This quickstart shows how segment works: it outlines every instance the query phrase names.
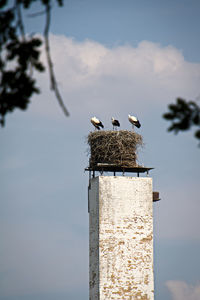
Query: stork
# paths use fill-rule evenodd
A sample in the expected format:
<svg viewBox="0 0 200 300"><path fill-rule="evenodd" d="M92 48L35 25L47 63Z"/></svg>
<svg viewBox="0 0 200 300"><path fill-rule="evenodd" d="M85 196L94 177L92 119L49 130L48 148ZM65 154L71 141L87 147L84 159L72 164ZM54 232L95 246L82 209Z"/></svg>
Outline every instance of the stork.
<svg viewBox="0 0 200 300"><path fill-rule="evenodd" d="M90 120L93 125L94 125L95 129L101 130L100 129L100 127L104 128L104 127L101 121L99 120L95 117L95 116L90 119L92 120Z"/></svg>
<svg viewBox="0 0 200 300"><path fill-rule="evenodd" d="M141 125L138 119L134 116L128 115L128 119L131 124L132 124L132 126L133 130L135 125L138 129L139 128L141 127Z"/></svg>
<svg viewBox="0 0 200 300"><path fill-rule="evenodd" d="M111 119L112 121L113 129L113 131L115 127L120 127L120 124L118 120L116 120L113 116Z"/></svg>

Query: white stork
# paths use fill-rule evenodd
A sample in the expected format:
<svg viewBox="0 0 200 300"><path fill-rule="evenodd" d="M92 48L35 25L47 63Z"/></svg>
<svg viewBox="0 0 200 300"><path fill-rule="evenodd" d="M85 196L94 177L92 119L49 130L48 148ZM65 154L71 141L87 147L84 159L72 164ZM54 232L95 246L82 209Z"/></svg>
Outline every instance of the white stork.
<svg viewBox="0 0 200 300"><path fill-rule="evenodd" d="M92 125L93 124L96 129L100 130L100 127L104 128L104 127L101 121L96 118L97 117L92 117L91 120Z"/></svg>
<svg viewBox="0 0 200 300"><path fill-rule="evenodd" d="M133 126L136 126L138 129L139 127L140 129L141 125L138 119L134 116L128 115L128 119L129 121L132 125L133 129L134 127Z"/></svg>
<svg viewBox="0 0 200 300"><path fill-rule="evenodd" d="M116 120L113 116L111 119L112 121L113 129L113 131L115 127L120 127L120 124L118 120Z"/></svg>

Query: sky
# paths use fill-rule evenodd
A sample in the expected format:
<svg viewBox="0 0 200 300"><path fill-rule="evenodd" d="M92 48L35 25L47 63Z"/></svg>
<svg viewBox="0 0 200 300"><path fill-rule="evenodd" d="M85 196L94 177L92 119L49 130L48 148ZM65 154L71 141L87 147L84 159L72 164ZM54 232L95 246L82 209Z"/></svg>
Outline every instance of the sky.
<svg viewBox="0 0 200 300"><path fill-rule="evenodd" d="M87 197L88 175L84 170L88 165L88 153L87 136L93 129L90 119L94 115L102 121L106 130L112 129L110 117L115 116L121 122L121 129L131 129L128 119L128 114L136 115L142 125L137 131L143 136L144 146L139 153L138 163L155 168L150 173L154 190L160 192L161 201L153 204L154 214L154 254L155 300L200 300L200 232L199 166L200 160L200 149L193 135L194 130L176 135L167 132L168 122L161 117L166 112L168 104L175 102L177 97L199 101L200 89L200 21L199 17L200 7L199 1L189 0L148 1L144 0L64 0L64 7L60 8L54 3L52 12L50 42L51 52L60 92L70 113L70 118L65 117L49 87L48 73L35 75L42 94L33 97L27 111L17 110L7 116L5 128L0 130L1 147L0 156L0 300L84 300L88 299L88 275L89 255ZM44 17L30 18L25 12L24 21L28 32L41 33L44 25ZM41 8L38 3L31 7L31 12L39 12ZM45 54L43 52L40 59L46 64Z"/></svg>

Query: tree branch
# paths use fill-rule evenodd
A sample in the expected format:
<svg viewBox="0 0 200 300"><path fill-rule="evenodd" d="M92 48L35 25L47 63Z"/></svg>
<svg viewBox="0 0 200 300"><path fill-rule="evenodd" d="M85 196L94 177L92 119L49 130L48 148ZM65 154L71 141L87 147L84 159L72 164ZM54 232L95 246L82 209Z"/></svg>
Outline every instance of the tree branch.
<svg viewBox="0 0 200 300"><path fill-rule="evenodd" d="M18 20L18 24L21 34L23 40L25 40L25 32L22 18L20 4L18 1L19 0L15 0L15 4Z"/></svg>
<svg viewBox="0 0 200 300"><path fill-rule="evenodd" d="M55 93L56 97L61 108L66 116L69 116L69 113L65 105L61 96L58 88L57 83L54 72L53 65L50 53L49 38L50 17L50 10L51 8L49 3L47 3L46 6L46 23L44 31L45 47L46 54L49 71L50 77L51 88Z"/></svg>

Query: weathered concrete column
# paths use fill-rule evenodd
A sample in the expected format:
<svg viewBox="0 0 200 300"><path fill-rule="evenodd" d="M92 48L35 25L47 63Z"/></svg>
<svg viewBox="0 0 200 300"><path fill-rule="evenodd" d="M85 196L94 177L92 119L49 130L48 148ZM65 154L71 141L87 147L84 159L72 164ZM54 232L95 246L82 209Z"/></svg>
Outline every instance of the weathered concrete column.
<svg viewBox="0 0 200 300"><path fill-rule="evenodd" d="M153 265L153 228L152 205L152 179L148 177L105 176L101 176L90 179L89 199L90 253L90 277L90 300L101 300L118 299L122 300L129 299L146 299L154 300Z"/></svg>

